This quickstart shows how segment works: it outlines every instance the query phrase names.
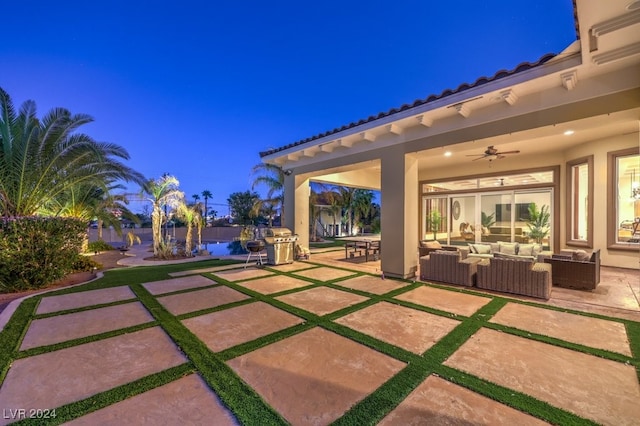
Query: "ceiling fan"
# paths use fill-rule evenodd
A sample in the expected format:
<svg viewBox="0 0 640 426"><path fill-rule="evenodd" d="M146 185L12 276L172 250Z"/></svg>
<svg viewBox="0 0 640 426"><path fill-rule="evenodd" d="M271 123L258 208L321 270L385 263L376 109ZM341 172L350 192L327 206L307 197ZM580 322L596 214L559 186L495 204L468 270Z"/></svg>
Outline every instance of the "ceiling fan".
<svg viewBox="0 0 640 426"><path fill-rule="evenodd" d="M521 152L518 150L500 152L493 146L488 146L486 150L485 150L483 154L478 154L466 155L473 157L479 157L472 160L473 161L488 158L490 162L496 159L500 159L505 158L506 155L511 154L517 154Z"/></svg>

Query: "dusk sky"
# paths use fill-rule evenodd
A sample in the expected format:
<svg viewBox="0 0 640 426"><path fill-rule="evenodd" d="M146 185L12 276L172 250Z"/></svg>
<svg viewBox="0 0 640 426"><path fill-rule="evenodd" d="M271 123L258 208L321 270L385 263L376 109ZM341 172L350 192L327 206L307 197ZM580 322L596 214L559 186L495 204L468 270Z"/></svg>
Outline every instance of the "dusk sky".
<svg viewBox="0 0 640 426"><path fill-rule="evenodd" d="M251 167L260 162L259 151L279 147L429 96L505 69L512 69L524 61L534 62L547 53L559 53L576 39L571 0L430 2L425 0L407 1L243 1L112 1L94 2L86 1L54 2L7 2L2 6L4 42L0 46L0 87L8 92L17 108L28 98L37 102L39 118L57 105L93 116L96 121L82 129L97 140L116 143L127 149L132 158L127 164L152 179L167 173L177 176L188 199L208 188L215 197L208 203L225 204L230 193L251 189ZM222 214L227 214L223 206L214 206Z"/></svg>

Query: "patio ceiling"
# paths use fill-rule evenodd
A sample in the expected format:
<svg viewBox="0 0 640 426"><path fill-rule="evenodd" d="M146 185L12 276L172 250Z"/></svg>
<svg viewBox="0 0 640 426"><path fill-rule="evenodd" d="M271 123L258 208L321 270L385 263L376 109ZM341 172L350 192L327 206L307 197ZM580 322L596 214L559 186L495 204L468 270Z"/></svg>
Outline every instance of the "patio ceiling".
<svg viewBox="0 0 640 426"><path fill-rule="evenodd" d="M261 153L263 161L278 165L300 177L325 182L377 189L380 185L380 160L390 148L401 147L404 153L417 156L420 179L426 179L425 175L445 177L453 166L460 169L467 165L490 164L495 170L527 168L532 159L548 158L552 154L562 163L565 151L586 142L635 133L639 130L640 100L640 7L630 7L629 0L613 0L606 2L593 2L577 0L575 9L579 39L555 56L546 55L533 63L524 62L510 71L499 71L493 76L479 78L476 82L445 90L441 93L282 147ZM486 159L474 161L469 155L481 154L490 145L501 151L521 151L502 159L490 162Z"/></svg>

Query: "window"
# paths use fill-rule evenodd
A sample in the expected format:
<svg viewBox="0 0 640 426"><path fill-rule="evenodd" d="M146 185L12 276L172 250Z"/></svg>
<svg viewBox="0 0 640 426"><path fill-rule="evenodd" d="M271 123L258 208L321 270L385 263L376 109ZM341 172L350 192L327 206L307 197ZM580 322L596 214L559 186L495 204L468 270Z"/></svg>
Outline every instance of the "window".
<svg viewBox="0 0 640 426"><path fill-rule="evenodd" d="M607 212L608 222L607 242L609 248L624 250L630 250L637 251L640 246L640 151L637 147L623 150L608 153L608 208Z"/></svg>
<svg viewBox="0 0 640 426"><path fill-rule="evenodd" d="M593 166L594 156L589 156L567 162L566 167L566 206L567 210L566 221L566 245L593 248L593 201L594 175Z"/></svg>

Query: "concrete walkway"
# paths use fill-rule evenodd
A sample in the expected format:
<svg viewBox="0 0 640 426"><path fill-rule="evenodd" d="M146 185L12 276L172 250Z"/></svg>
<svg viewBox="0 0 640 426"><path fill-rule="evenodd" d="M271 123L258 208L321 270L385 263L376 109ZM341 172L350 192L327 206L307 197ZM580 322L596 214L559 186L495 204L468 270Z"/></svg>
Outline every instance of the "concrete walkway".
<svg viewBox="0 0 640 426"><path fill-rule="evenodd" d="M265 268L243 268L243 264L181 272L164 280L143 283L138 287L126 282L118 286L60 295L43 295L17 346L14 359L0 387L0 426L26 417L51 414L73 417L65 407L82 412L71 424L237 424L236 412L244 407L242 400L222 397L234 393L207 374L207 362L221 362L250 388L277 414L290 424L328 424L344 416L356 416L349 410L358 403L371 408L371 417L382 424L545 424L545 403L549 411L609 425L637 424L640 414L640 387L637 370L640 354L632 354L629 326L640 328L640 323L626 323L614 318L586 316L547 308L567 301L587 311L612 309L618 318L640 320L639 306L606 307L562 294L547 303L523 304L518 298L496 299L492 295L461 293L459 288L441 288L381 278L375 266L340 263L329 255L312 255L312 261ZM425 376L411 386L401 376L423 361ZM401 396L396 403L369 400L381 387ZM206 346L211 361L203 361L190 350L192 342ZM497 402L484 394L487 388L496 388L504 400ZM142 251L124 263L143 263ZM186 372L174 378L169 372L183 368ZM188 331L186 337L173 334L181 327ZM159 308L167 311L166 319L156 317Z"/></svg>

